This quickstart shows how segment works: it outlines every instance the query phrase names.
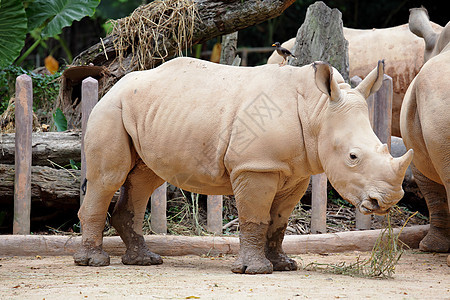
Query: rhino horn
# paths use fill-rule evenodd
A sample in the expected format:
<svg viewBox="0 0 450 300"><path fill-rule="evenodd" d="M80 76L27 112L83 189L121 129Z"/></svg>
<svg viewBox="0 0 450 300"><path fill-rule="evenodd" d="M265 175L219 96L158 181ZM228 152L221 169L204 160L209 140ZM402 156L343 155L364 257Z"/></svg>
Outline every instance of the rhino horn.
<svg viewBox="0 0 450 300"><path fill-rule="evenodd" d="M384 69L384 60L379 60L376 68L369 73L366 77L355 89L356 90L361 93L366 100L371 94L372 94L376 92L381 86L383 81Z"/></svg>
<svg viewBox="0 0 450 300"><path fill-rule="evenodd" d="M393 164L394 170L397 170L398 174L402 176L403 177L407 169L413 158L413 153L414 153L412 149L408 150L403 156L396 158L393 159Z"/></svg>
<svg viewBox="0 0 450 300"><path fill-rule="evenodd" d="M318 61L313 63L313 67L315 71L315 82L319 90L328 96L332 101L336 101L340 100L341 96L341 91L337 82L333 75L333 69L328 63Z"/></svg>

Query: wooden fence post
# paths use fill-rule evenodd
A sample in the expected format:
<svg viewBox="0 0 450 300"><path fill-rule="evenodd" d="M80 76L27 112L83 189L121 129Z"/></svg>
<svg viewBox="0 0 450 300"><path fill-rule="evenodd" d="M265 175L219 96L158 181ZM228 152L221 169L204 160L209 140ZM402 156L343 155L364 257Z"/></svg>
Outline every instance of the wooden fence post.
<svg viewBox="0 0 450 300"><path fill-rule="evenodd" d="M167 182L165 182L154 191L151 197L151 228L153 232L161 234L167 233L167 221L166 217L167 203Z"/></svg>
<svg viewBox="0 0 450 300"><path fill-rule="evenodd" d="M13 234L30 234L31 195L31 176L32 154L32 131L33 113L32 109L33 103L33 98L32 81L30 76L24 74L17 77L16 82L15 113L15 125L16 129L15 136L15 173L14 196L14 211Z"/></svg>
<svg viewBox="0 0 450 300"><path fill-rule="evenodd" d="M84 181L86 177L86 162L84 150L84 137L89 116L92 110L98 101L98 81L92 77L88 77L82 81L82 96L81 100L82 108L82 120L81 118L82 125L81 148L81 171L80 194L80 206L82 203L84 198L83 185Z"/></svg>
<svg viewBox="0 0 450 300"><path fill-rule="evenodd" d="M385 74L383 79L383 83L378 92L374 94L375 101L374 120L374 131L382 143L386 143L390 151L391 143L391 137L392 115L393 88L392 78Z"/></svg>
<svg viewBox="0 0 450 300"><path fill-rule="evenodd" d="M207 195L207 231L217 234L221 234L223 226L223 218L222 214L223 206L223 195Z"/></svg>
<svg viewBox="0 0 450 300"><path fill-rule="evenodd" d="M311 226L311 233L326 233L326 221L327 199L327 178L324 172L320 174L314 175L311 176L312 193Z"/></svg>

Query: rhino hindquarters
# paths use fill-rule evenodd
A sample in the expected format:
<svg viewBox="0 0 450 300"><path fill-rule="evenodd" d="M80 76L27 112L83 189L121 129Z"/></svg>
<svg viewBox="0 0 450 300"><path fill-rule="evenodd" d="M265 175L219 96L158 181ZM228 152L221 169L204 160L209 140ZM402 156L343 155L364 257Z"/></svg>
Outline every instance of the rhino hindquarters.
<svg viewBox="0 0 450 300"><path fill-rule="evenodd" d="M122 186L119 200L116 204L112 215L111 222L114 227L118 232L125 244L127 249L125 254L122 258L123 264L138 265L149 265L160 264L163 262L160 256L150 251L145 243L142 233L142 226L146 208L149 198L155 189L165 181L159 177L143 163L142 159L138 159L137 163L128 175L124 185Z"/></svg>

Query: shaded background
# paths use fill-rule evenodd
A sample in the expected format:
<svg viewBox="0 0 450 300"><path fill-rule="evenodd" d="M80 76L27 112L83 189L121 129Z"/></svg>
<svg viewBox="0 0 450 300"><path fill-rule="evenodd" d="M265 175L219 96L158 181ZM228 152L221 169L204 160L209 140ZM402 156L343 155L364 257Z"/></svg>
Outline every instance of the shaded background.
<svg viewBox="0 0 450 300"><path fill-rule="evenodd" d="M323 1L331 8L336 8L341 11L344 25L346 27L365 29L390 27L407 23L409 15L409 9L422 6L426 7L432 21L444 26L449 20L445 1L389 0L370 1L354 0L334 0L332 1ZM62 36L66 41L74 57L82 51L99 42L99 37L105 37L109 19L117 19L127 16L138 6L152 1L132 0L102 0L93 17L86 17L79 21L75 21L72 26L64 29ZM275 41L283 42L295 36L298 29L303 23L308 6L317 1L311 0L296 0L281 16L243 30L239 32L238 47L269 47ZM43 66L43 60L47 55L51 54L63 65L68 62L64 52L60 49L58 41L48 41L49 49L39 48L25 61L24 66L28 68ZM269 54L262 54L253 54L249 56L249 65L264 64ZM213 46L220 38L216 38L203 44L202 51L211 50ZM34 41L29 41L28 47Z"/></svg>

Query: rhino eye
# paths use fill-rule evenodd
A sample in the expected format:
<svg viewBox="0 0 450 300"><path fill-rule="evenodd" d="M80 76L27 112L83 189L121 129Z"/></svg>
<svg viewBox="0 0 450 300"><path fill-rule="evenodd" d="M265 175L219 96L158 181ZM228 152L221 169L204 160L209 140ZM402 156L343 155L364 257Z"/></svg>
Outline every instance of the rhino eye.
<svg viewBox="0 0 450 300"><path fill-rule="evenodd" d="M352 153L350 153L350 159L355 160L358 158L356 154Z"/></svg>

